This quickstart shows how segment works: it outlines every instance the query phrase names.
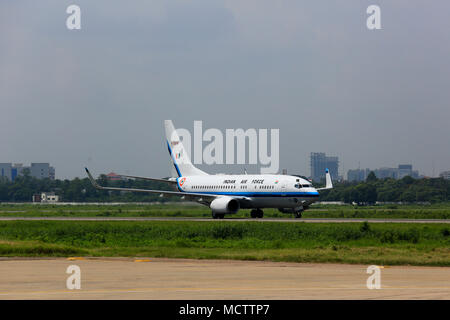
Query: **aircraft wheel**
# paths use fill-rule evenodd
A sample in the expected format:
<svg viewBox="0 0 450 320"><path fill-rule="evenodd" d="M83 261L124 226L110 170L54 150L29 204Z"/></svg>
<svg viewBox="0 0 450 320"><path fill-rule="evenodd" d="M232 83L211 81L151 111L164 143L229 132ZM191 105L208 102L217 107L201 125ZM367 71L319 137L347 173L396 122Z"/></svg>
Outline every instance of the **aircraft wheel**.
<svg viewBox="0 0 450 320"><path fill-rule="evenodd" d="M263 210L259 209L257 211L257 218L263 218Z"/></svg>
<svg viewBox="0 0 450 320"><path fill-rule="evenodd" d="M257 218L258 214L257 216L257 210L251 210L250 214L251 216L251 218Z"/></svg>
<svg viewBox="0 0 450 320"><path fill-rule="evenodd" d="M302 218L302 212L296 212L295 214L295 218Z"/></svg>

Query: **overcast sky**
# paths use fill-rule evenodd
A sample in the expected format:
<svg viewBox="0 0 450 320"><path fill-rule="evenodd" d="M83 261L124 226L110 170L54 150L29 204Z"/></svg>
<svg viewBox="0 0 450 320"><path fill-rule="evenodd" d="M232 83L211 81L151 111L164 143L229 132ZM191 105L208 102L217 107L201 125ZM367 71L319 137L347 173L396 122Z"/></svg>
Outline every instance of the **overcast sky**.
<svg viewBox="0 0 450 320"><path fill-rule="evenodd" d="M31 1L0 1L0 162L50 162L56 169L57 178L84 177L83 166L89 166L96 173L116 172L160 177L169 175L169 158L165 144L163 121L171 118L176 126L192 130L194 120L203 120L203 128L280 128L280 168L287 168L288 172L309 175L309 152L323 152L340 157L341 174L352 168L396 167L400 163L410 163L423 174L431 175L450 168L450 2L417 0L291 1L240 0L226 1L197 0L193 1L95 1L29 0ZM67 30L66 25L66 9L72 3L81 7L81 30ZM366 9L371 3L381 6L381 30L368 30ZM242 166L203 166L203 170L214 172L242 172Z"/></svg>

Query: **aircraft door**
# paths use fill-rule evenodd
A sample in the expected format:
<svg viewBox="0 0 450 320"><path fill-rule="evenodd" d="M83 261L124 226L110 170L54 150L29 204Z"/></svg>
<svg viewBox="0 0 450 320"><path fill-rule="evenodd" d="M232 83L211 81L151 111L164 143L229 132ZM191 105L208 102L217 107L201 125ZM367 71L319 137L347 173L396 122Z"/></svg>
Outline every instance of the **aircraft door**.
<svg viewBox="0 0 450 320"><path fill-rule="evenodd" d="M281 192L286 192L287 187L287 183L286 180L282 180L281 183ZM285 196L285 194L282 194L282 196Z"/></svg>

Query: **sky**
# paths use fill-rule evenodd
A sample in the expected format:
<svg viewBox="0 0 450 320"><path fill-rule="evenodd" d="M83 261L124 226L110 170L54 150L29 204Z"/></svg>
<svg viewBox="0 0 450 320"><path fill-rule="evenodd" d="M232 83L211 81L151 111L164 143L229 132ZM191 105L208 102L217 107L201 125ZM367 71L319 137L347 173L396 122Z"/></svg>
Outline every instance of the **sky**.
<svg viewBox="0 0 450 320"><path fill-rule="evenodd" d="M450 2L443 0L371 0L329 1L205 0L150 1L84 0L0 1L0 161L17 163L50 162L56 169L56 178L86 177L82 169L87 165L95 174L111 172L158 177L168 176L170 172L163 123L165 119L172 119L176 127L193 130L194 120L202 120L204 129L277 128L280 134L280 169L285 168L291 173L309 175L309 153L322 152L339 157L341 175L354 168L396 167L399 163L409 163L422 174L432 176L450 168L450 21L448 17ZM81 30L70 30L66 28L67 8L72 3L81 8ZM381 30L368 30L366 8L373 3L381 8ZM210 172L242 173L243 165L200 165L201 169ZM258 166L248 165L248 172L258 172Z"/></svg>

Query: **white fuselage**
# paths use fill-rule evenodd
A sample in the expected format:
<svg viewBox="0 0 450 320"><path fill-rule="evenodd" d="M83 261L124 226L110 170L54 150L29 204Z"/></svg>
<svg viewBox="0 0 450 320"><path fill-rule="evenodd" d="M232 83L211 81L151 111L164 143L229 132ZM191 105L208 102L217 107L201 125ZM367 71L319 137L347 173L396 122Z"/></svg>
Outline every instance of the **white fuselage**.
<svg viewBox="0 0 450 320"><path fill-rule="evenodd" d="M185 176L177 178L177 186L179 191L189 193L197 193L208 195L219 195L235 198L240 201L241 208L296 208L309 205L317 200L319 194L309 181L297 176L285 175L213 175L191 176Z"/></svg>

